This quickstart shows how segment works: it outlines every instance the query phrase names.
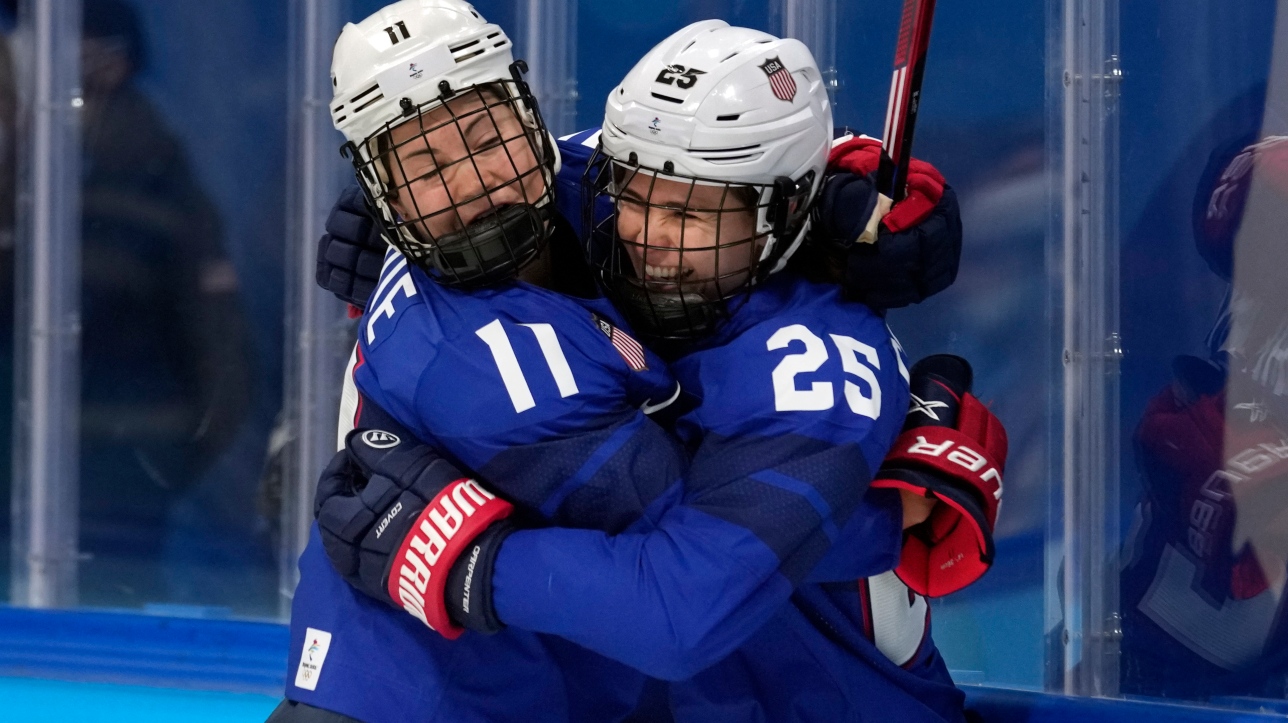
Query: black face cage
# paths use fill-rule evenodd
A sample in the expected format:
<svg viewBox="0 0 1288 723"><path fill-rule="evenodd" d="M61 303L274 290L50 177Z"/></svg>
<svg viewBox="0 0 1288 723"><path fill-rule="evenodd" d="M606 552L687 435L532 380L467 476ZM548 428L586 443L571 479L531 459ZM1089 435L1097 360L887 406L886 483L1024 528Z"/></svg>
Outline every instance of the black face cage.
<svg viewBox="0 0 1288 723"><path fill-rule="evenodd" d="M606 296L624 314L638 335L665 348L707 337L728 314L729 302L747 294L752 286L773 272L806 221L814 174L811 170L799 182L782 176L770 184L734 183L676 174L670 161L661 169L642 167L633 152L626 161L611 158L600 146L591 157L584 179L583 218L583 250ZM736 214L751 213L750 233L727 239ZM654 191L665 182L668 187L665 200L656 200ZM776 241L769 254L761 260L762 249L771 237ZM768 232L757 232L762 218L770 224Z"/></svg>
<svg viewBox="0 0 1288 723"><path fill-rule="evenodd" d="M402 254L442 284L456 286L485 286L508 280L540 254L549 235L554 207L554 172L556 152L537 103L522 75L527 69L522 59L510 65L512 79L454 89L445 81L439 82L440 97L417 106L402 98L403 117L392 120L365 142L365 154L351 141L343 145L342 154L353 162L359 181L385 235ZM393 129L408 123L419 124L414 135L395 143ZM429 154L423 169L408 170L405 160L413 154ZM414 191L427 189L432 202L417 198ZM426 114L436 112L443 120L430 123ZM394 210L395 200L400 201L406 217Z"/></svg>

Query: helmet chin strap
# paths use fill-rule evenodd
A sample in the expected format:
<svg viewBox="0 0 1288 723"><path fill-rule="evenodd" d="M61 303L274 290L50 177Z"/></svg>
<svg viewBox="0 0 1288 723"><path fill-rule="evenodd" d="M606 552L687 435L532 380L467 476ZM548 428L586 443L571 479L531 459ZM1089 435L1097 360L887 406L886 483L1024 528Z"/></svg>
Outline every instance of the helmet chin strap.
<svg viewBox="0 0 1288 723"><path fill-rule="evenodd" d="M553 161L552 176L558 176L562 168L562 161L556 138L548 129L546 133L548 137L553 156Z"/></svg>
<svg viewBox="0 0 1288 723"><path fill-rule="evenodd" d="M499 207L477 218L461 230L438 238L426 246L426 261L436 271L439 283L462 286L486 286L512 278L541 252L548 233L552 205L537 206L522 203Z"/></svg>
<svg viewBox="0 0 1288 723"><path fill-rule="evenodd" d="M649 290L637 280L627 278L618 278L611 281L610 298L626 312L635 332L650 343L661 341L689 341L701 338L713 333L721 318L723 305L714 305L696 292Z"/></svg>
<svg viewBox="0 0 1288 723"><path fill-rule="evenodd" d="M810 221L806 204L813 186L814 173L810 171L797 181L783 176L775 179L767 206L758 222L758 227L768 227L769 239L762 251L758 265L759 270L752 283L759 283L769 276L782 270L801 244L808 230Z"/></svg>

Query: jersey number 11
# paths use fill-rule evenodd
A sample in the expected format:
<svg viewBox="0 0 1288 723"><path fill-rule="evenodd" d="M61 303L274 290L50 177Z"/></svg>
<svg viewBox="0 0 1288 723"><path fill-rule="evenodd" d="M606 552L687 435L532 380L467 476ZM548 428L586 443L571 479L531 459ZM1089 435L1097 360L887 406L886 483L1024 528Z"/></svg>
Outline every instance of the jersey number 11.
<svg viewBox="0 0 1288 723"><path fill-rule="evenodd" d="M516 412L521 413L535 406L535 402L508 335L498 318L475 332L489 347ZM550 324L519 324L529 329L535 336L562 398L577 394L579 390L554 330Z"/></svg>

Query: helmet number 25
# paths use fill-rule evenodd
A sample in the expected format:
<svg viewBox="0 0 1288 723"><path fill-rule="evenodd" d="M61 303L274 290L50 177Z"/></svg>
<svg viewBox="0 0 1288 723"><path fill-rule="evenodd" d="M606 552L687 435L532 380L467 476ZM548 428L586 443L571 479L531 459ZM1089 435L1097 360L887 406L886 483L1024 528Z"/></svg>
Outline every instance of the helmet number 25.
<svg viewBox="0 0 1288 723"><path fill-rule="evenodd" d="M654 82L667 85L674 85L681 89L688 89L697 83L697 76L706 72L695 68L687 68L682 65L670 65L660 71Z"/></svg>
<svg viewBox="0 0 1288 723"><path fill-rule="evenodd" d="M793 324L779 329L767 340L767 348L771 351L787 348L795 342L804 345L804 351L786 355L772 372L776 411L821 411L831 409L835 404L835 389L831 381L814 381L806 388L799 388L796 379L797 374L817 372L829 358L829 351L824 341L802 324ZM855 414L875 419L879 416L881 405L881 390L874 370L880 370L880 362L874 347L848 336L828 334L840 357L843 371L867 383L868 391L851 381L843 382L846 402Z"/></svg>

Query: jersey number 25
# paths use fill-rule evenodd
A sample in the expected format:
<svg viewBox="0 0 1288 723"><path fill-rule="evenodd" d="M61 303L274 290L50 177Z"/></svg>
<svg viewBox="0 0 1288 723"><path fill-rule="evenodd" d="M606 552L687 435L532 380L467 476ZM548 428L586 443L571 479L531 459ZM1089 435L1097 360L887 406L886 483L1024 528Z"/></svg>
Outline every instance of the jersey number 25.
<svg viewBox="0 0 1288 723"><path fill-rule="evenodd" d="M819 411L831 409L835 404L835 389L831 381L814 381L806 389L798 388L796 378L798 374L816 372L829 359L829 352L824 341L802 324L793 324L779 329L767 340L767 348L771 351L787 348L795 341L804 345L804 351L785 356L772 373L776 411ZM880 362L875 348L865 343L844 335L828 334L840 356L843 371L866 382L869 391L865 393L861 386L848 380L844 382L845 400L855 414L875 419L879 417L881 405L881 390L874 369L880 370Z"/></svg>

